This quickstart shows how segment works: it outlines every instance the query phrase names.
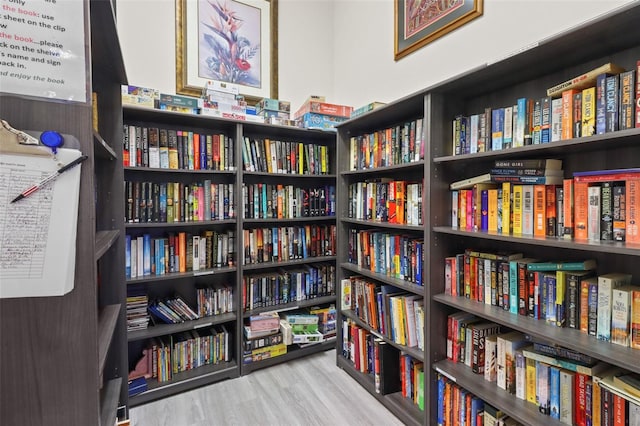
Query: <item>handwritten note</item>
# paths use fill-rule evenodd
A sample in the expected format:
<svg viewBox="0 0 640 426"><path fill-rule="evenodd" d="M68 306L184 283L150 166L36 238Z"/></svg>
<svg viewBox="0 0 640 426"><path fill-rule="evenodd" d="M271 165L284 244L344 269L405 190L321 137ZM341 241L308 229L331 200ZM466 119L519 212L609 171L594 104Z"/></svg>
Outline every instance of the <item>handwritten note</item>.
<svg viewBox="0 0 640 426"><path fill-rule="evenodd" d="M85 47L84 7L87 2L63 0L0 0L0 88L2 92L82 102L87 102Z"/></svg>
<svg viewBox="0 0 640 426"><path fill-rule="evenodd" d="M0 298L19 297L52 296L65 294L73 288L80 173L80 166L60 175L51 183L16 203L9 203L13 198L32 185L58 169L59 163L49 157L3 154L0 158L0 185L3 189L0 193ZM59 162L65 164L80 156L80 151L69 149L60 149L58 155Z"/></svg>

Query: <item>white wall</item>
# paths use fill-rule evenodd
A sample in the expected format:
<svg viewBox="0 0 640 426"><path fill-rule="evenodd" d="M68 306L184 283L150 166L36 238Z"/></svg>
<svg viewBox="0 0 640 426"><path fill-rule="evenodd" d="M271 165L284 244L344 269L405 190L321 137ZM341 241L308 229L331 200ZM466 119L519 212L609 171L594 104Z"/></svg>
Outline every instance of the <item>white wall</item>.
<svg viewBox="0 0 640 426"><path fill-rule="evenodd" d="M330 102L358 106L373 101L389 102L481 64L495 60L629 2L624 0L484 0L484 15L396 62L393 58L394 9L392 0L279 0L279 98L291 101L294 111L310 95L325 95ZM175 0L122 0L117 3L119 33L125 63L130 84L152 87L168 93L175 93Z"/></svg>

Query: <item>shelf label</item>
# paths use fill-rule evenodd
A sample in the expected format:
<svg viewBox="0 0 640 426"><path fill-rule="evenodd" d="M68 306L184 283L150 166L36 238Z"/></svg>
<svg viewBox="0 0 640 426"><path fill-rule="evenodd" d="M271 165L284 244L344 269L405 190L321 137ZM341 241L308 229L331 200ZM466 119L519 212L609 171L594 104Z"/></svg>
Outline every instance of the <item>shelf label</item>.
<svg viewBox="0 0 640 426"><path fill-rule="evenodd" d="M20 95L79 102L87 102L87 66L85 56L85 6L89 2L61 0L4 0L2 4L2 24L0 24L0 78L2 82L1 92Z"/></svg>
<svg viewBox="0 0 640 426"><path fill-rule="evenodd" d="M201 276L210 275L214 274L215 270L207 270L203 271L194 271L193 274L195 276Z"/></svg>

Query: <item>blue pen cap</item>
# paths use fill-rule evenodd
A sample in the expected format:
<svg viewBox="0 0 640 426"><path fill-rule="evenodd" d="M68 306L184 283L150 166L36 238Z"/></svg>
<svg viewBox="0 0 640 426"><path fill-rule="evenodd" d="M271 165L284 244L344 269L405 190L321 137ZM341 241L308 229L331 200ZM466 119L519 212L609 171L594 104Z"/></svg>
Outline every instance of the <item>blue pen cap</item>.
<svg viewBox="0 0 640 426"><path fill-rule="evenodd" d="M40 140L42 144L52 149L52 150L55 155L57 148L61 147L64 143L64 139L62 135L58 132L54 131L43 131L40 136Z"/></svg>

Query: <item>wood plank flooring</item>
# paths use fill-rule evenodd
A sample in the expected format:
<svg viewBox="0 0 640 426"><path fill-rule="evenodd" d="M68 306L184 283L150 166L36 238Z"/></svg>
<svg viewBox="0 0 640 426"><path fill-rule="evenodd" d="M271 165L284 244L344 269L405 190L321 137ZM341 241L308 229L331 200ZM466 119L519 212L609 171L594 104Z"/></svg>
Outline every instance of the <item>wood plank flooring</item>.
<svg viewBox="0 0 640 426"><path fill-rule="evenodd" d="M221 382L133 408L130 413L132 426L199 426L222 425L350 425L382 425L386 426L403 425L400 421L346 373L336 366L335 350L328 350L311 356L257 371L242 377Z"/></svg>

